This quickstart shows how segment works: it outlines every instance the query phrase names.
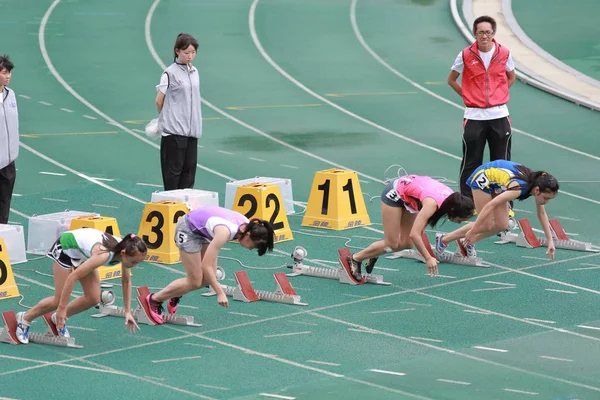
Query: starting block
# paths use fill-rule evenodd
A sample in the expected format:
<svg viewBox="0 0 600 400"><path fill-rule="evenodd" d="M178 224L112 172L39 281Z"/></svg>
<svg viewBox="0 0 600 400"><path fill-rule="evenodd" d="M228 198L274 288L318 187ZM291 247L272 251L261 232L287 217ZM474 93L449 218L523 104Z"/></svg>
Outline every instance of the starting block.
<svg viewBox="0 0 600 400"><path fill-rule="evenodd" d="M51 320L52 312L42 316L47 326L47 330L44 334L39 333L29 332L29 342L34 343L54 346L76 348L83 348L83 346L75 344L75 339L72 337L66 337L60 336L55 325ZM17 323L14 311L7 311L2 313L2 318L5 326L0 331L0 341L5 343L14 344L21 344L16 337L16 331Z"/></svg>
<svg viewBox="0 0 600 400"><path fill-rule="evenodd" d="M246 272L244 271L236 271L234 275L237 283L237 287L221 285L226 295L232 297L235 301L249 302L253 302L261 300L265 301L304 306L309 304L301 302L301 297L296 293L284 272L278 272L273 275L277 285L275 292L269 292L261 290L255 290L252 286ZM201 295L203 296L215 296L216 292L210 287L210 291Z"/></svg>
<svg viewBox="0 0 600 400"><path fill-rule="evenodd" d="M149 317L149 311L145 302L145 299L150 292L147 286L137 287L137 293L138 307L131 312L133 317L139 324L154 325L158 325ZM101 303L97 306L100 313L91 316L95 318L100 318L108 316L124 317L125 311L124 307L117 306L110 304L103 304ZM203 325L194 322L194 317L168 313L164 315L164 322L169 324L199 327Z"/></svg>
<svg viewBox="0 0 600 400"><path fill-rule="evenodd" d="M469 266L489 268L489 265L483 261L480 257L468 257L462 253L462 245L457 241L458 252L454 253L447 251L440 256L436 255L433 250L426 234L423 232L422 237L423 241L430 255L438 259L439 262L451 264ZM415 249L405 249L386 257L388 259L406 258L415 259L424 263L425 263L425 259L419 251Z"/></svg>
<svg viewBox="0 0 600 400"><path fill-rule="evenodd" d="M367 284L390 285L392 284L384 281L383 275L374 275L372 274L364 275L361 281L356 281L350 272L350 268L347 262L347 258L350 253L349 249L344 248L337 250L340 256L339 261L341 266L338 268L327 268L306 266L301 263L296 263L292 266L293 272L286 275L289 276L300 276L300 275L324 278L335 279L344 284L357 285Z"/></svg>
<svg viewBox="0 0 600 400"><path fill-rule="evenodd" d="M520 232L519 234L508 232L502 232L500 241L494 242L497 244L515 243L518 247L535 248L547 246L547 238L537 237L528 219L525 218L518 221ZM564 249L577 251L596 252L600 252L600 248L589 243L570 239L562 227L557 218L549 221L556 249Z"/></svg>

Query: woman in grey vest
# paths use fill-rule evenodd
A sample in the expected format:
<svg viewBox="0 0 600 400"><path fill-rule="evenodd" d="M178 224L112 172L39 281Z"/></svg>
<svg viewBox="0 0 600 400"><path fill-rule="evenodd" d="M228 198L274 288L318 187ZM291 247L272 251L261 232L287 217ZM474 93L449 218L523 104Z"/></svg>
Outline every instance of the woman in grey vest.
<svg viewBox="0 0 600 400"><path fill-rule="evenodd" d="M15 161L18 156L19 150L19 127L17 103L15 93L7 87L11 78L11 72L14 66L7 55L0 56L0 224L7 224L9 216L11 199L16 178L16 174Z"/></svg>
<svg viewBox="0 0 600 400"><path fill-rule="evenodd" d="M199 71L190 63L195 59L198 43L194 37L185 33L180 33L177 37L174 48L174 62L164 71L157 89L156 105L159 113L158 128L162 132L161 145L161 165L164 189L169 190L192 188L195 180L197 157L197 142L202 133L202 122Z"/></svg>

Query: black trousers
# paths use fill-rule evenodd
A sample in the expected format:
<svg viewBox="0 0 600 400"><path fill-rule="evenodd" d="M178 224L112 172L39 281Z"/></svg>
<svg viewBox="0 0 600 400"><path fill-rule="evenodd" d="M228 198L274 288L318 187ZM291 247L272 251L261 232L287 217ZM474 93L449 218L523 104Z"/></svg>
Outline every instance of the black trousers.
<svg viewBox="0 0 600 400"><path fill-rule="evenodd" d="M16 178L16 172L15 163L13 162L8 165L0 170L0 224L7 224L9 218L10 208L11 199L12 199L13 190Z"/></svg>
<svg viewBox="0 0 600 400"><path fill-rule="evenodd" d="M470 187L465 183L476 168L482 165L486 142L489 144L490 161L501 159L506 160L511 160L511 142L512 134L511 125L509 117L503 117L503 118L491 120L464 120L463 147L463 156L460 173L460 193L471 198L472 194Z"/></svg>
<svg viewBox="0 0 600 400"><path fill-rule="evenodd" d="M161 165L164 190L171 190L193 188L195 181L197 158L197 138L186 137L177 135L171 135L167 136L163 136L161 140Z"/></svg>

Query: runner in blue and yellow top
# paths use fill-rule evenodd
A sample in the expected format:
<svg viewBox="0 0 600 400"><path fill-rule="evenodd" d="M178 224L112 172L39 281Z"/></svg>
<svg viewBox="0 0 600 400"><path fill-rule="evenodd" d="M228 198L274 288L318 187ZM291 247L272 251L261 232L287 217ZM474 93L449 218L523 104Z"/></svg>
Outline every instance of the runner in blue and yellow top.
<svg viewBox="0 0 600 400"><path fill-rule="evenodd" d="M509 223L508 210L510 201L515 200L521 201L533 196L535 199L538 218L548 240L547 255L553 260L555 249L548 218L544 206L557 195L559 188L558 181L551 175L543 171L534 171L520 164L511 161L497 160L482 165L475 170L467 180L467 184L471 187L473 198L478 215L476 221L447 234L436 234L436 253L441 254L450 242L465 238L462 242L466 249L469 256L475 256L474 243L488 237L493 236L508 229Z"/></svg>

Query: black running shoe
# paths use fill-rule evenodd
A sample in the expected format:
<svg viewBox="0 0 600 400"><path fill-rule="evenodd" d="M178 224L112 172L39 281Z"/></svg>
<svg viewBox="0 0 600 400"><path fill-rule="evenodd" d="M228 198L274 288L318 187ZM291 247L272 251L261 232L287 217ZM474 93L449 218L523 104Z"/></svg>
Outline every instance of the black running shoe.
<svg viewBox="0 0 600 400"><path fill-rule="evenodd" d="M370 258L365 265L367 274L371 274L378 259L378 257L373 257L375 258Z"/></svg>

